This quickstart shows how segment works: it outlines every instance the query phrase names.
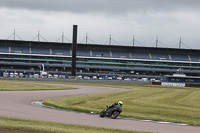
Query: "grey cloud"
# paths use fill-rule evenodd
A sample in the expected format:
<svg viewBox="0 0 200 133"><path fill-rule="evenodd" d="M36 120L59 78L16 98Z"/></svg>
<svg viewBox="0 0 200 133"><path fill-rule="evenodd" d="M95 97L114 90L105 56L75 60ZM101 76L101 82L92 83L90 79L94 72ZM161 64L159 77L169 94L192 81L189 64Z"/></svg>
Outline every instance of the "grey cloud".
<svg viewBox="0 0 200 133"><path fill-rule="evenodd" d="M76 13L100 13L119 14L128 13L132 12L141 11L141 12L156 11L162 12L163 11L186 10L197 10L199 9L200 1L198 0L1 0L0 3L0 7L17 8L36 10L53 11L64 11Z"/></svg>
<svg viewBox="0 0 200 133"><path fill-rule="evenodd" d="M126 40L131 41L134 33L136 39L145 46L154 45L156 36L159 36L160 41L168 46L168 44L178 45L179 38L182 37L183 42L186 44L190 44L199 48L199 34L200 28L199 24L200 20L199 14L200 0L0 0L0 14L2 18L0 23L1 35L5 36L11 34L7 32L13 31L14 27L19 35L23 34L22 39L27 38L27 41L38 30L42 31L42 35L49 41L53 41L56 40L55 34L63 31L71 33L71 27L74 23L80 26L79 31L80 42L85 37L85 33L89 33L89 37L94 41L98 43L105 43L111 33L114 40L123 45L125 39ZM20 9L27 9L25 10L18 10Z"/></svg>

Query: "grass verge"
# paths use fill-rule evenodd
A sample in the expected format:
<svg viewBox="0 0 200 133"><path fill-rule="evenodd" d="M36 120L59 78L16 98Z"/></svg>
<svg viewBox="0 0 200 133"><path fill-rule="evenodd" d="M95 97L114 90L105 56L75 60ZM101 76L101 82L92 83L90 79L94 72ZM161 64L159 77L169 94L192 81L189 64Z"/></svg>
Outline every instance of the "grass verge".
<svg viewBox="0 0 200 133"><path fill-rule="evenodd" d="M124 101L123 112L119 115L123 117L142 119L148 119L152 120L173 122L186 123L192 125L200 126L200 88L188 88L166 87L157 86L125 85L127 86L122 85L118 85L117 87L129 88L128 90L98 94L93 94L81 96L77 96L64 98L52 99L42 100L43 103L49 106L53 106L58 108L77 111L86 112L94 112L98 113L105 108L106 105L109 105L120 100ZM114 84L113 87L116 87ZM112 85L109 86L112 87Z"/></svg>
<svg viewBox="0 0 200 133"><path fill-rule="evenodd" d="M22 83L12 82L8 81L10 82L0 82L0 91L26 91L41 90L63 90L72 89L76 89L76 88L64 86L49 85L37 84L32 84Z"/></svg>
<svg viewBox="0 0 200 133"><path fill-rule="evenodd" d="M124 88L130 89L128 88L130 88L130 84L125 84L121 83L123 84L108 83L95 83L83 82L79 82L79 80L76 80L76 82L72 82L68 81L64 82L48 81L39 81L23 80L0 80L1 81L6 81L10 83L11 82L15 83L20 82L35 83L45 83L49 84L47 83L54 84L62 84L73 85L77 85L92 86L96 86L109 87ZM131 85L138 86L154 86L152 85L148 85L150 84L145 85L141 84L133 84Z"/></svg>
<svg viewBox="0 0 200 133"><path fill-rule="evenodd" d="M29 120L25 120L13 118L10 118L0 117L0 129L4 129L21 130L35 132L40 132L57 133L85 133L83 132L88 133L94 132L97 133L122 133L120 132L127 133L148 133L146 132L131 131L125 130L115 129L101 128L89 126L85 126L68 124L64 124L49 122L37 121Z"/></svg>

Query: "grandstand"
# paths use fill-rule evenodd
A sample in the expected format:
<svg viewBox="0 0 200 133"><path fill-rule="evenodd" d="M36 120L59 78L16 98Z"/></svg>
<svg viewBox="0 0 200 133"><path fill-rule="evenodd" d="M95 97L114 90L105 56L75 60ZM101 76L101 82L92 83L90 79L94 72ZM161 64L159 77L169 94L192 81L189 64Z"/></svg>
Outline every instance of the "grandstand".
<svg viewBox="0 0 200 133"><path fill-rule="evenodd" d="M187 49L165 48L148 47L130 46L117 46L111 45L89 44L83 44L77 43L77 74L88 75L86 74L106 75L104 74L117 76L124 75L130 76L143 75L154 76L171 75L178 72L184 73L188 76L200 76L200 50ZM72 43L41 42L31 41L7 40L0 40L0 73L2 76L4 72L12 73L17 71L25 74L26 75L36 73L42 70L42 65L44 65L46 71L53 74L62 74L70 76L71 69L72 47Z"/></svg>

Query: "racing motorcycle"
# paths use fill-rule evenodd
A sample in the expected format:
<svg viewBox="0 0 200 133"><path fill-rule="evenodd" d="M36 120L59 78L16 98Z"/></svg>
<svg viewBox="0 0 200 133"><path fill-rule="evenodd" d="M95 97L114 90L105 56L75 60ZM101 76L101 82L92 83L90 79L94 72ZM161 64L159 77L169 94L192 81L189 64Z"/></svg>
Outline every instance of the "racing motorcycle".
<svg viewBox="0 0 200 133"><path fill-rule="evenodd" d="M98 115L101 117L106 117L104 116L112 118L113 119L117 118L122 111L122 108L120 106L116 106L112 108L109 108L109 106L106 106L106 109L102 110L100 114Z"/></svg>

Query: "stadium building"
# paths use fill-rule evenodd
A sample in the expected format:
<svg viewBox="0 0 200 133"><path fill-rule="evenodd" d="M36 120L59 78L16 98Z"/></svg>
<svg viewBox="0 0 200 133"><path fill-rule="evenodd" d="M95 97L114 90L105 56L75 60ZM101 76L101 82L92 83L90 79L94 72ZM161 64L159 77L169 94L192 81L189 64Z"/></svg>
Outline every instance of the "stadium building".
<svg viewBox="0 0 200 133"><path fill-rule="evenodd" d="M98 45L100 44L83 44L77 43L77 52L76 67L77 75L87 75L91 74L95 75L115 75L115 77L122 75L131 76L145 75L148 76L154 76L171 75L175 73L183 73L189 76L200 76L200 50L187 49L165 48L130 46ZM3 72L13 73L15 72L22 73L25 75L30 75L44 70L49 73L54 74L70 76L71 72L72 48L72 43L41 42L31 41L7 40L0 40L0 73L3 77Z"/></svg>

